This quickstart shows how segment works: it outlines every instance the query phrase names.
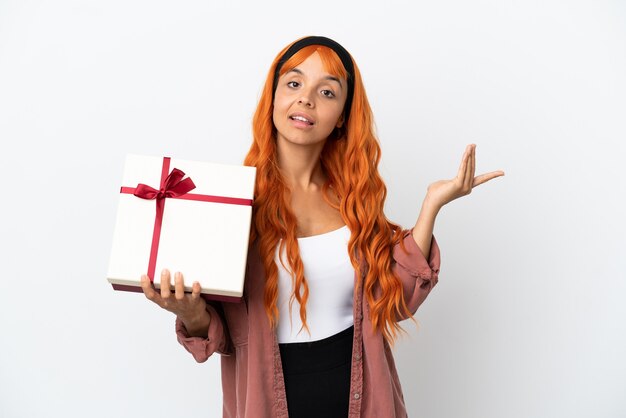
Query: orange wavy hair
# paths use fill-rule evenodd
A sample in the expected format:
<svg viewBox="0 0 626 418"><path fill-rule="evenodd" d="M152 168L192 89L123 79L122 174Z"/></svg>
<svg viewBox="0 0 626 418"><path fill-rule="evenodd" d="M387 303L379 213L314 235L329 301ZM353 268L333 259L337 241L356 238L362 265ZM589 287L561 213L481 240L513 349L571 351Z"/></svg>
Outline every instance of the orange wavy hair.
<svg viewBox="0 0 626 418"><path fill-rule="evenodd" d="M323 196L328 203L338 210L351 232L348 249L351 262L360 278L363 273L360 262L364 261L368 267L364 281L364 292L369 304L373 327L382 333L386 340L392 343L401 328L397 321L412 316L405 303L401 282L392 272L392 249L394 244L401 242L402 228L388 220L383 212L387 189L377 169L380 159L380 147L374 132L373 117L359 70L355 63L353 99L349 118L339 130L334 131L326 142L320 157L327 180L323 187ZM257 167L251 241L258 239L259 248L266 275L264 306L272 327L276 327L278 316L277 300L278 292L278 269L275 259L276 247L280 241L279 255L285 251L294 282L294 290L289 303L296 299L300 305L300 317L306 330L306 305L309 292L298 247L296 218L290 207L290 191L281 174L277 163L276 132L273 123L273 81L275 69L280 58L290 46L280 52L271 65L253 120L253 143L244 161L244 165ZM280 76L294 68L315 52L319 53L326 71L335 77L346 78L347 73L339 58L332 49L324 46L311 45L303 48L292 56L280 69Z"/></svg>

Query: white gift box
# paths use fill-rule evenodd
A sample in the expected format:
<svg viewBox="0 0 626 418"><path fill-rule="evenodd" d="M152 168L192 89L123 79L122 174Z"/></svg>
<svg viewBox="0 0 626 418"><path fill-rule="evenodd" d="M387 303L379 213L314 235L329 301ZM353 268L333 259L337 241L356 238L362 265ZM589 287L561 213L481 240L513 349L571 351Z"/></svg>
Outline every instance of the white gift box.
<svg viewBox="0 0 626 418"><path fill-rule="evenodd" d="M125 163L107 279L118 290L141 292L140 276L147 273L153 281L155 288L160 289L160 272L165 268L184 273L185 292L191 292L192 282L199 281L203 298L227 301L238 301L242 298L249 239L256 168L251 167L137 155L127 155ZM164 186L167 175L177 170L182 170L185 178L190 178L196 187L178 196L162 197L163 193L154 198L159 191L165 192ZM135 196L143 186L136 188L140 183L153 188L152 200ZM158 225L157 201L162 205L162 213L160 231ZM183 187L173 186L174 191Z"/></svg>

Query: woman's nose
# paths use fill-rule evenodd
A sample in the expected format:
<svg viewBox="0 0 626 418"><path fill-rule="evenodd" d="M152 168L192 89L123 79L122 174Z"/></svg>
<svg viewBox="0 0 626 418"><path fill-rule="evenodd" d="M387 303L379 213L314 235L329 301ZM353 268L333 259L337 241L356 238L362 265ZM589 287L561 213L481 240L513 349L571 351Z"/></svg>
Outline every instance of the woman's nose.
<svg viewBox="0 0 626 418"><path fill-rule="evenodd" d="M315 103L311 100L311 96L312 92L308 91L306 91L303 89L300 96L298 100L298 103L304 105L308 107L313 107Z"/></svg>

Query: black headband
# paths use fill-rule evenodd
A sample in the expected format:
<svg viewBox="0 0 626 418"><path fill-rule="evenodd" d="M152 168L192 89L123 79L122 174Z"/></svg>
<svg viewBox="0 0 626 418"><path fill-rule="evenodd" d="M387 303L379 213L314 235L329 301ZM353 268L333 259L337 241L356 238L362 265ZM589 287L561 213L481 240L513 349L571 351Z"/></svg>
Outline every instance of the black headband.
<svg viewBox="0 0 626 418"><path fill-rule="evenodd" d="M345 121L347 122L351 108L354 86L354 66L352 60L348 51L335 41L327 37L315 36L310 36L301 39L292 44L279 60L274 73L273 86L273 96L276 90L280 71L285 62L297 52L306 46L315 45L325 46L331 48L339 57L347 73L347 79L348 89L345 107Z"/></svg>

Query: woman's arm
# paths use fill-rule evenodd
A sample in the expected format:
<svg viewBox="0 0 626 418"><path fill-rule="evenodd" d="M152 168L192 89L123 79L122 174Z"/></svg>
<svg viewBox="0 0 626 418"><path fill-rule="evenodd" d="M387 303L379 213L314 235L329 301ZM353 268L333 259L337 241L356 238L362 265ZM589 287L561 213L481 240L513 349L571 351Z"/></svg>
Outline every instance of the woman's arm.
<svg viewBox="0 0 626 418"><path fill-rule="evenodd" d="M496 171L480 175L475 177L475 156L476 144L470 144L466 148L463 158L456 177L450 180L441 180L429 185L418 219L412 233L413 237L423 254L425 258L429 258L428 250L430 246L436 217L442 207L453 200L466 195L470 194L473 188L494 178L505 175L503 171Z"/></svg>
<svg viewBox="0 0 626 418"><path fill-rule="evenodd" d="M469 144L466 149L457 176L451 180L441 180L430 185L420 211L417 222L411 232L407 232L403 239L403 246L398 243L394 248L393 256L395 262L393 268L396 275L402 283L405 300L409 311L413 314L424 301L432 289L437 284L440 265L440 257L439 248L433 234L435 220L441 208L452 200L470 193L472 188L496 177L504 175L503 171L497 171L474 177L475 157L475 144ZM406 319L402 316L399 320ZM412 238L407 236L411 234Z"/></svg>
<svg viewBox="0 0 626 418"><path fill-rule="evenodd" d="M438 205L436 205L429 201L427 196L422 205L418 219L412 231L412 236L426 259L428 259L430 254L430 250L435 220L440 208Z"/></svg>

